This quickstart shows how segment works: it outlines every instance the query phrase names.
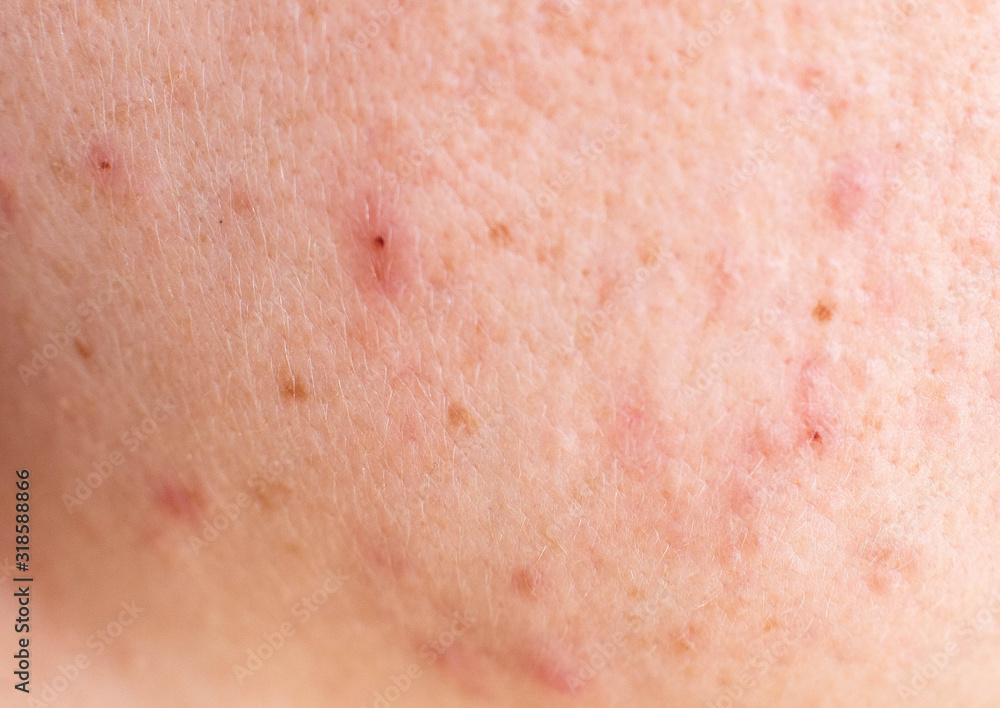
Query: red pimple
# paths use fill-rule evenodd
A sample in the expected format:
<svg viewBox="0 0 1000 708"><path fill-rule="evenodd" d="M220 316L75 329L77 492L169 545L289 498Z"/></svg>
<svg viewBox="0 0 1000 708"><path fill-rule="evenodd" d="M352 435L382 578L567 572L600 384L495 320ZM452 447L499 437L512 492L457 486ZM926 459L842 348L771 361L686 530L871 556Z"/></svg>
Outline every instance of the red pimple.
<svg viewBox="0 0 1000 708"><path fill-rule="evenodd" d="M834 223L840 229L848 229L857 223L863 211L873 204L877 192L878 180L874 169L866 162L851 158L842 158L838 162L826 187L826 202L831 212Z"/></svg>
<svg viewBox="0 0 1000 708"><path fill-rule="evenodd" d="M419 272L419 255L416 235L412 227L403 224L385 197L379 193L364 199L350 226L355 281L362 296L369 300L383 300L398 305L406 294L415 289Z"/></svg>
<svg viewBox="0 0 1000 708"><path fill-rule="evenodd" d="M173 519L184 521L193 525L197 523L202 516L204 503L201 493L186 486L169 482L160 482L154 487L153 499L158 509Z"/></svg>

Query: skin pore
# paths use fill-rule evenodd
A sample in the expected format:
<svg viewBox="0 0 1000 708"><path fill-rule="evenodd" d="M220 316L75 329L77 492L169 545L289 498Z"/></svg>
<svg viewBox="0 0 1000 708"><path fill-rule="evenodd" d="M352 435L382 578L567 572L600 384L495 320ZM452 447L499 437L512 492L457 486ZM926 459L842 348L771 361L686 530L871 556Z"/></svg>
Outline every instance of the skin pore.
<svg viewBox="0 0 1000 708"><path fill-rule="evenodd" d="M33 705L568 706L994 706L1000 698L1000 547L996 428L1000 399L995 268L999 262L996 10L986 3L531 2L64 3L17 0L0 7L0 303L0 460L33 475ZM13 477L3 482L4 528L13 528Z"/></svg>

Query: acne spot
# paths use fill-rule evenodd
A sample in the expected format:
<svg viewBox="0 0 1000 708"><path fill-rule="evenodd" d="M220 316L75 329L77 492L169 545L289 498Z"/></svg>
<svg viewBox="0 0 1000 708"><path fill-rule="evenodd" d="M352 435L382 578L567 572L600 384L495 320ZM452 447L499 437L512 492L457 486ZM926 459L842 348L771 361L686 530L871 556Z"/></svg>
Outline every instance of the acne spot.
<svg viewBox="0 0 1000 708"><path fill-rule="evenodd" d="M380 195L365 198L349 226L353 253L354 275L359 291L367 301L385 301L398 306L406 293L415 291L419 271L419 251L414 228L403 224L394 207L388 203L387 198Z"/></svg>
<svg viewBox="0 0 1000 708"><path fill-rule="evenodd" d="M153 501L158 509L172 519L195 525L204 513L204 500L201 492L186 485L170 482L161 482L155 485L153 492Z"/></svg>
<svg viewBox="0 0 1000 708"><path fill-rule="evenodd" d="M448 404L447 415L449 427L456 431L460 431L464 430L470 433L475 433L478 429L478 425L475 415L468 410L465 406L459 403L452 402Z"/></svg>
<svg viewBox="0 0 1000 708"><path fill-rule="evenodd" d="M829 322L833 315L833 311L828 305L821 301L818 301L812 312L812 317L817 321L823 323Z"/></svg>
<svg viewBox="0 0 1000 708"><path fill-rule="evenodd" d="M75 338L74 343L76 349L80 356L85 360L90 359L93 353L92 349L80 338Z"/></svg>
<svg viewBox="0 0 1000 708"><path fill-rule="evenodd" d="M844 230L852 226L873 198L875 190L875 179L871 169L861 162L851 159L842 159L834 171L826 188L826 202L831 212L833 221L838 228Z"/></svg>
<svg viewBox="0 0 1000 708"><path fill-rule="evenodd" d="M282 382L281 389L282 396L286 399L297 401L303 401L309 398L310 392L306 383L300 376L292 375L287 377Z"/></svg>
<svg viewBox="0 0 1000 708"><path fill-rule="evenodd" d="M510 583L512 588L520 597L530 599L536 596L543 581L543 577L540 571L532 567L521 567L514 570L512 574Z"/></svg>

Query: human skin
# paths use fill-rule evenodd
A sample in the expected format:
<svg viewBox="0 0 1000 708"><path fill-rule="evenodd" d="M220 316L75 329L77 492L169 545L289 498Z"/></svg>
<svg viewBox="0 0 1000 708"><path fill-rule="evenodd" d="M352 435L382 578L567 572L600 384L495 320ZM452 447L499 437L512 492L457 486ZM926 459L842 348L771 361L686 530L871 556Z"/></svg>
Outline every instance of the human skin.
<svg viewBox="0 0 1000 708"><path fill-rule="evenodd" d="M527 706L997 706L1000 702L997 428L1000 387L994 269L1000 261L996 154L1000 154L997 9L985 3L618 2L614 3L70 3L13 1L0 6L0 444L4 559L13 549L14 469L32 471L32 699L66 705Z"/></svg>

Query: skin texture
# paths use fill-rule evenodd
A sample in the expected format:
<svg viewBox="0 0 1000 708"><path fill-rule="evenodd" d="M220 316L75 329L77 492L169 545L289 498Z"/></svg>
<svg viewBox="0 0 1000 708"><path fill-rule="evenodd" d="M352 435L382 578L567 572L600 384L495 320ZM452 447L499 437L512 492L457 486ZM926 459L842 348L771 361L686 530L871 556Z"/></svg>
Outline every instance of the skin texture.
<svg viewBox="0 0 1000 708"><path fill-rule="evenodd" d="M6 473L29 467L32 479L34 689L68 705L633 706L996 706L1000 700L997 420L1000 392L995 292L998 246L996 9L984 3L626 2L611 3L144 3L6 3L0 12L0 450ZM4 529L13 527L13 477L2 482Z"/></svg>

